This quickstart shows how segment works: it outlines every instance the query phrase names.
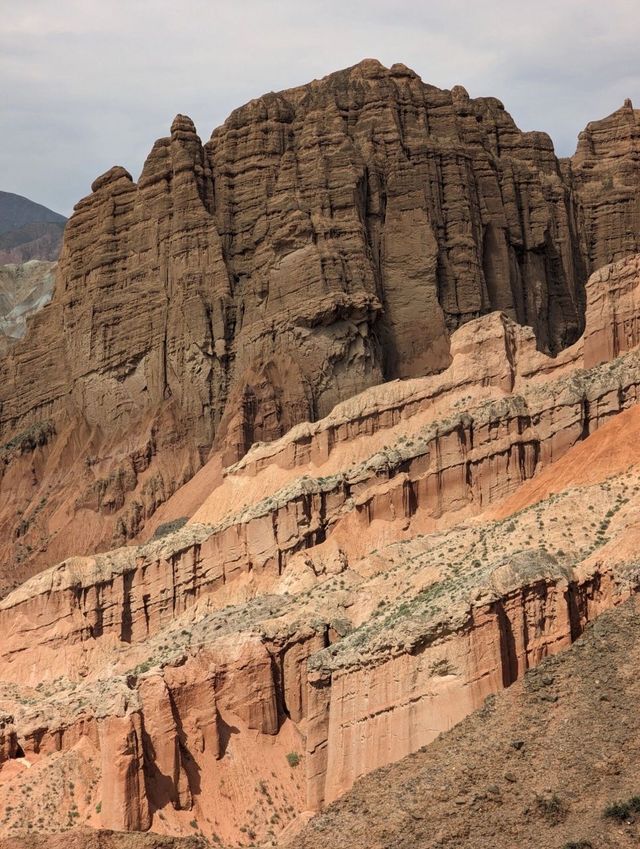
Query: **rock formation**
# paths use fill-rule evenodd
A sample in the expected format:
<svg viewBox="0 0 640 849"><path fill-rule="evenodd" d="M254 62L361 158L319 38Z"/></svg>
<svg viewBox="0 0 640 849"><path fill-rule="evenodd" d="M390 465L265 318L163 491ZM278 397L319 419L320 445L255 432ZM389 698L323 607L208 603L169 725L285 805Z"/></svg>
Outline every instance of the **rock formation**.
<svg viewBox="0 0 640 849"><path fill-rule="evenodd" d="M596 225L612 259L634 250L635 218L619 226L617 209L635 209L633 109L587 129L572 164L558 161L546 134L520 132L497 99L470 99L462 87L440 92L401 64L388 69L368 59L355 67L293 90L264 96L235 111L203 147L189 118L177 116L169 137L155 143L136 184L121 166L99 177L68 223L53 304L34 320L32 332L0 365L0 437L6 444L37 427L52 430L43 449L44 476L35 473L33 487L22 487L19 505L7 492L11 474L0 485L1 553L13 566L5 588L60 558L120 544L138 535L158 507L198 470L212 449L222 451L225 464L239 459L254 442L278 439L297 422L324 417L335 404L385 380L419 376L445 368L450 360L450 332L492 309L533 327L539 349L554 353L577 339L584 326L584 283L605 250L592 247ZM623 207L593 206L593 170L586 149L626 187ZM23 515L38 515L25 534L17 532L16 505Z"/></svg>
<svg viewBox="0 0 640 849"><path fill-rule="evenodd" d="M311 822L302 835L286 843L292 849L312 849L393 846L397 849L425 849L449 843L463 849L480 849L494 844L532 849L607 847L627 849L637 846L640 830L636 812L628 807L628 800L637 797L638 721L638 678L631 670L637 669L640 627L638 598L602 616L569 651L548 660L508 691L488 700L474 715L401 763L389 766L358 782L352 791Z"/></svg>
<svg viewBox="0 0 640 849"><path fill-rule="evenodd" d="M547 135L520 132L497 100L428 87L407 67L367 61L309 85L258 99L236 111L203 147L189 118L177 116L169 137L156 142L137 182L120 166L99 177L68 223L52 302L28 320L28 333L0 362L0 553L3 559L0 607L0 833L55 832L77 826L203 836L221 842L274 844L369 772L423 747L544 659L570 646L599 614L638 592L636 512L640 503L639 330L640 257L634 234L636 114L629 106L585 130L573 161L558 161ZM598 168L613 173L612 187L596 192Z"/></svg>
<svg viewBox="0 0 640 849"><path fill-rule="evenodd" d="M580 202L584 223L589 267L593 270L640 250L640 111L634 109L630 100L626 100L621 108L603 120L591 122L580 135L576 152L571 161L573 180Z"/></svg>
<svg viewBox="0 0 640 849"><path fill-rule="evenodd" d="M477 318L452 334L450 366L439 374L372 387L314 423L301 423L274 443L258 445L221 473L217 454L187 486L200 491L200 505L186 525L171 523L146 544L86 558L73 557L32 578L0 602L0 709L5 716L0 743L0 783L18 804L0 809L12 834L44 808L53 831L78 823L127 830L154 830L182 836L196 830L223 841L267 841L349 790L357 778L416 750L481 706L486 696L511 684L543 659L568 647L603 610L621 603L640 586L635 560L636 509L640 501L638 396L640 360L629 321L640 285L637 256L595 273L589 281L586 335L555 359L537 351L533 333L500 314ZM64 804L53 805L69 772L76 777ZM160 511L184 506L180 491Z"/></svg>

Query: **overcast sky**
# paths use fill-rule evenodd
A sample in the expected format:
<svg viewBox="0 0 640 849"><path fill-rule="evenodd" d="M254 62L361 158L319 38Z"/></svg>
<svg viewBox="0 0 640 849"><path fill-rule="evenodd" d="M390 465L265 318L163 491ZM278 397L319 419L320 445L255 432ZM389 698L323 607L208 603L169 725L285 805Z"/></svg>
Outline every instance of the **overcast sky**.
<svg viewBox="0 0 640 849"><path fill-rule="evenodd" d="M400 61L411 67L427 82L446 88L462 83L472 96L489 95L500 97L521 128L549 131L561 156L574 152L577 133L589 121L611 113L629 96L640 106L640 3L636 0L475 0L312 0L10 0L0 0L0 189L20 193L65 214L89 191L92 180L114 164L124 164L136 178L155 138L167 134L173 116L179 112L191 115L204 141L233 108L265 92L300 84L373 56L387 65Z"/></svg>

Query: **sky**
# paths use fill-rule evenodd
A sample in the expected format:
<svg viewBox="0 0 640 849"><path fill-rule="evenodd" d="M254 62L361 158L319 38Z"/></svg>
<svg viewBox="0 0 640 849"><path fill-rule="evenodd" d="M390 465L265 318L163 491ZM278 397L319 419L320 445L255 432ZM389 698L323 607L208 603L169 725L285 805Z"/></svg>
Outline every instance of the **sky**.
<svg viewBox="0 0 640 849"><path fill-rule="evenodd" d="M176 113L190 114L204 141L234 108L263 93L295 86L373 56L387 66L402 61L429 83L445 88L463 84L472 96L498 96L523 130L544 130L551 135L559 156L572 154L578 133L590 121L612 113L628 96L640 107L640 2L636 0L475 0L234 0L0 0L0 189L19 193L68 215L96 177L115 164L124 165L136 179L155 139L166 134Z"/></svg>

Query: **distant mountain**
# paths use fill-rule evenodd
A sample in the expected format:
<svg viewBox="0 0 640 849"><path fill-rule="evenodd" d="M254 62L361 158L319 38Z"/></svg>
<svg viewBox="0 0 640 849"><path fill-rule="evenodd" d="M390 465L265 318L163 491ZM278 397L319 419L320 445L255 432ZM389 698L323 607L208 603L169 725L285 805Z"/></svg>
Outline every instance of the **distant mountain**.
<svg viewBox="0 0 640 849"><path fill-rule="evenodd" d="M25 225L37 222L56 223L64 225L67 219L62 215L53 211L42 205L34 202L25 197L9 192L0 191L0 235L21 228Z"/></svg>
<svg viewBox="0 0 640 849"><path fill-rule="evenodd" d="M42 205L14 193L0 191L0 264L11 263L19 263L35 259L52 261L58 259L66 218Z"/></svg>

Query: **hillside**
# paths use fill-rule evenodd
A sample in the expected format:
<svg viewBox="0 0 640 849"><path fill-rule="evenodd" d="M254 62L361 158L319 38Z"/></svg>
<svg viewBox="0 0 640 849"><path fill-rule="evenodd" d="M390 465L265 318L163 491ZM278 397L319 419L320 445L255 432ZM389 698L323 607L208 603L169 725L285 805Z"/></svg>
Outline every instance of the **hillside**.
<svg viewBox="0 0 640 849"><path fill-rule="evenodd" d="M31 260L21 264L0 265L0 353L4 354L13 343L25 335L27 318L42 309L51 299L53 293L56 263L37 260Z"/></svg>
<svg viewBox="0 0 640 849"><path fill-rule="evenodd" d="M613 804L640 798L636 765L640 754L640 727L636 706L640 692L637 671L640 664L640 604L636 596L615 610L604 613L568 651L545 661L507 691L487 699L483 707L432 743L404 760L361 779L352 790L317 817L287 846L291 849L352 849L357 846L366 849L481 849L492 845L525 849L623 849L639 845L640 821L637 808L611 816L604 815Z"/></svg>

